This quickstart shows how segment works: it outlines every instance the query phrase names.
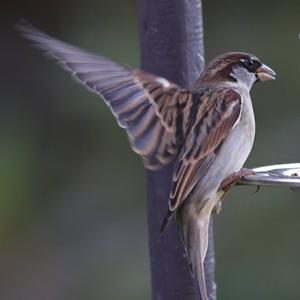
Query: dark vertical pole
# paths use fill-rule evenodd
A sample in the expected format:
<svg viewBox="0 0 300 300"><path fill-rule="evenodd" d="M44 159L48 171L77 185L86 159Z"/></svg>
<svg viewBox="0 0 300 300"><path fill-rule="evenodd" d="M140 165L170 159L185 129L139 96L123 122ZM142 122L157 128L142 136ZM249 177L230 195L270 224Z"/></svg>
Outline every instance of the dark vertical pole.
<svg viewBox="0 0 300 300"><path fill-rule="evenodd" d="M191 87L203 69L204 65L204 53L201 0L140 0L140 38L142 62L142 69L164 77L177 83L184 87ZM152 282L152 299L157 300L189 300L200 299L198 291L193 289L193 282L188 267L183 248L175 222L171 224L163 235L159 234L160 225L167 210L167 205L173 168L171 164L159 171L153 172L147 171L148 205L148 217ZM211 300L216 299L216 290L214 278L214 269L215 265L213 241L213 228L211 222L210 231L209 248L205 263L208 291Z"/></svg>

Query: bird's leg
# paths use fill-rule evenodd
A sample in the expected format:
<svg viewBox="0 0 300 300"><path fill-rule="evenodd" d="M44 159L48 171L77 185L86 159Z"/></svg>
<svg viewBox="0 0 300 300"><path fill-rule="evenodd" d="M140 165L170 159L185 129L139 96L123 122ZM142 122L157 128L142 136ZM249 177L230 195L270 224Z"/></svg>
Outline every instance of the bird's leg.
<svg viewBox="0 0 300 300"><path fill-rule="evenodd" d="M226 194L225 190L224 192L220 187L217 193L217 196L218 200L215 206L213 207L212 212L218 214L221 212L222 207L222 203L223 199Z"/></svg>
<svg viewBox="0 0 300 300"><path fill-rule="evenodd" d="M218 191L219 197L220 198L216 205L214 207L212 211L214 213L219 214L222 208L222 202L224 197L229 190L231 188L243 177L249 175L254 175L256 174L253 170L245 168L242 168L241 170L230 175L226 178L224 180L221 184Z"/></svg>
<svg viewBox="0 0 300 300"><path fill-rule="evenodd" d="M250 175L254 175L256 174L253 170L245 168L242 168L241 170L234 173L230 175L221 183L219 191L220 190L226 192L232 187L240 180L244 177Z"/></svg>

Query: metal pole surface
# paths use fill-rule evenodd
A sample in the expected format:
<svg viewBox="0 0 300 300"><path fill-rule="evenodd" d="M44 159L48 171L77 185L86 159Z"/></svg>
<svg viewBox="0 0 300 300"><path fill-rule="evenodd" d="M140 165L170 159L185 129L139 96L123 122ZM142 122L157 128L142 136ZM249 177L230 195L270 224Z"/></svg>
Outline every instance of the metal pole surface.
<svg viewBox="0 0 300 300"><path fill-rule="evenodd" d="M204 50L202 16L202 0L140 0L139 12L140 28L141 61L142 69L168 79L186 88L190 88L203 70L204 64ZM173 169L173 165L171 164L158 171L147 171L148 211L149 238L152 284L152 300L184 300L201 299L198 290L193 288L193 280L190 273L182 244L180 238L177 225L174 221L169 225L164 234L159 234L160 226L167 211L169 194ZM206 277L209 299L216 300L216 288L214 274L215 264L213 238L213 227L211 221L209 236L209 247L205 262Z"/></svg>

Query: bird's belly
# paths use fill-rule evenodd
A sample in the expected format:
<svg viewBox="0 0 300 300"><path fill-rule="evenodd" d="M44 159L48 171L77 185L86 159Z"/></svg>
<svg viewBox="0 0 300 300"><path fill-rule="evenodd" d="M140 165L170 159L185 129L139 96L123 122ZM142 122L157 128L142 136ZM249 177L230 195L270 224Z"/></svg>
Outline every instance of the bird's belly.
<svg viewBox="0 0 300 300"><path fill-rule="evenodd" d="M191 196L193 203L195 199L199 204L199 210L208 204L208 210L211 210L219 200L217 193L220 185L225 178L235 172L240 170L243 166L252 148L255 132L255 122L251 102L250 102L249 106L247 102L244 108L239 123L237 124L219 149L215 159L204 177L200 180Z"/></svg>

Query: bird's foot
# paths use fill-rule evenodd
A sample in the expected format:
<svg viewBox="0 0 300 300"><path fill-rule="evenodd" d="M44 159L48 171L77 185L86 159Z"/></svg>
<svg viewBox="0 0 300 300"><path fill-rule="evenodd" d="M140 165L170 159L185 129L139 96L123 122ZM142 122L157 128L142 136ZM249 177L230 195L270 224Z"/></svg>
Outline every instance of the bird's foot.
<svg viewBox="0 0 300 300"><path fill-rule="evenodd" d="M241 170L230 175L223 181L220 187L220 190L222 190L225 192L226 192L231 188L239 181L246 176L253 175L257 174L251 169L243 168Z"/></svg>
<svg viewBox="0 0 300 300"><path fill-rule="evenodd" d="M222 200L219 200L215 206L213 207L212 212L216 214L219 214L221 212L222 206Z"/></svg>

